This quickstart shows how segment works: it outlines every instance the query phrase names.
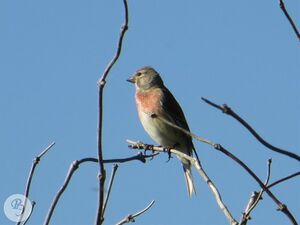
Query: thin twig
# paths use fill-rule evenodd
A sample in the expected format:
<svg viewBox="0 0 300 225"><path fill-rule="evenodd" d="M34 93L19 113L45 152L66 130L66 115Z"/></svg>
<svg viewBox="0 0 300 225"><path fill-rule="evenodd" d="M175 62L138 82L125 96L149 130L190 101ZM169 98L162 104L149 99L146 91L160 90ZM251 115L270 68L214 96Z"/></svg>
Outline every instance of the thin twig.
<svg viewBox="0 0 300 225"><path fill-rule="evenodd" d="M139 161L143 163L145 163L147 158L152 158L159 154L160 153L156 153L148 155L144 154L141 152L140 151L137 155L130 157L114 159L105 159L104 158L103 163L107 164L112 163L123 163L131 161ZM89 157L90 158L85 158L81 160L86 161L98 163L98 159L97 158L93 158Z"/></svg>
<svg viewBox="0 0 300 225"><path fill-rule="evenodd" d="M220 209L221 209L228 220L230 225L237 225L238 223L233 217L231 213L227 207L224 203L222 199L221 195L217 188L213 182L206 173L203 168L199 161L200 160L196 160L194 165L196 169L200 175L205 181L211 190L214 195L218 205L219 205Z"/></svg>
<svg viewBox="0 0 300 225"><path fill-rule="evenodd" d="M147 158L152 158L159 154L160 153L149 154L151 155L146 155L141 152L140 151L137 155L130 157L126 158L114 159L104 159L103 162L106 163L123 163L136 160L141 162L144 163L145 163Z"/></svg>
<svg viewBox="0 0 300 225"><path fill-rule="evenodd" d="M26 203L28 196L29 198L29 193L33 176L35 171L36 167L40 161L43 156L55 145L55 142L53 142L48 146L37 156L33 159L30 171L27 179L26 186L24 194L26 198L25 199L24 205L23 208L24 210L26 207ZM17 222L17 225L20 225L22 221L23 214L21 214L19 222ZM29 219L29 216L26 220L26 223ZM32 215L32 210L31 213ZM33 211L33 208L32 209Z"/></svg>
<svg viewBox="0 0 300 225"><path fill-rule="evenodd" d="M268 185L267 188L270 188L276 185L278 185L278 184L288 180L292 178L300 175L300 171L297 172L292 174L278 180Z"/></svg>
<svg viewBox="0 0 300 225"><path fill-rule="evenodd" d="M237 114L228 106L226 104L220 105L214 103L207 99L202 97L201 99L208 104L220 110L224 113L231 116L242 124L258 141L265 146L270 149L278 153L283 154L299 161L300 161L300 156L292 152L285 150L279 148L272 145L263 139L248 123Z"/></svg>
<svg viewBox="0 0 300 225"><path fill-rule="evenodd" d="M52 142L49 146L44 149L39 155L35 157L32 163L32 165L27 181L27 183L25 191L25 197L28 198L30 189L33 176L33 175L35 171L36 166L37 166L41 159L55 144L55 142Z"/></svg>
<svg viewBox="0 0 300 225"><path fill-rule="evenodd" d="M103 163L105 164L118 163L124 163L132 161L139 161L143 163L146 163L146 159L148 158L152 158L151 159L159 154L160 153L156 153L148 155L144 154L141 152L140 151L137 155L130 157L123 158L109 159L103 159ZM98 163L98 159L96 158L85 158L87 161L94 162Z"/></svg>
<svg viewBox="0 0 300 225"><path fill-rule="evenodd" d="M300 40L300 34L295 24L287 11L284 3L283 0L279 0L279 4L281 9L288 20L294 31L298 39L299 42Z"/></svg>
<svg viewBox="0 0 300 225"><path fill-rule="evenodd" d="M34 208L36 204L35 200L34 202L33 200L31 203L32 209L31 207L31 211L27 218L23 223L22 225L26 225L26 224L29 220L33 213Z"/></svg>
<svg viewBox="0 0 300 225"><path fill-rule="evenodd" d="M214 142L211 141L207 139L200 137L193 133L173 123L162 117L152 113L150 116L154 119L158 119L170 126L171 126L179 130L195 139L201 142L208 144L212 146L214 145Z"/></svg>
<svg viewBox="0 0 300 225"><path fill-rule="evenodd" d="M142 210L134 214L130 214L116 224L117 225L121 225L131 222L135 222L135 218L146 212L146 211L150 209L155 202L153 199L148 206Z"/></svg>
<svg viewBox="0 0 300 225"><path fill-rule="evenodd" d="M123 40L125 33L128 29L128 7L127 0L123 0L124 7L125 13L125 20L123 25L121 28L120 34L118 42L117 50L113 58L104 71L101 78L99 79L98 84L99 91L98 94L98 104L99 110L98 108L99 113L98 124L98 147L99 169L99 190L97 216L95 224L97 225L101 225L104 219L103 209L104 199L104 187L106 176L103 160L102 134L103 124L103 93L106 82L106 79L110 71L113 66L117 61L121 53L122 48Z"/></svg>
<svg viewBox="0 0 300 225"><path fill-rule="evenodd" d="M250 215L253 210L257 205L260 200L262 199L262 195L264 191L262 188L258 194L258 192L254 192L251 196L249 201L243 214L241 220L239 224L242 225L246 225L248 221L249 220L251 219ZM271 168L272 160L270 159L269 158L268 163L267 177L265 182L264 185L267 186L269 182L271 174Z"/></svg>
<svg viewBox="0 0 300 225"><path fill-rule="evenodd" d="M235 220L225 204L224 203L220 194L217 188L209 177L204 170L199 160L197 160L197 159L187 155L175 149L167 149L171 152L177 155L190 161L192 165L196 168L197 171L204 180L208 185L215 197L218 205L223 212L226 217L231 225L235 225L239 223ZM131 141L132 140L127 140L128 144L129 142L129 147L133 149L138 149L142 148L146 150L158 151L159 152L166 152L166 149L163 147L152 146L139 142ZM148 149L150 147L149 146L152 148Z"/></svg>
<svg viewBox="0 0 300 225"><path fill-rule="evenodd" d="M118 165L116 164L114 164L112 170L110 179L108 187L108 189L105 201L104 203L103 214L105 214L106 207L108 202L112 187L116 172L118 168Z"/></svg>
<svg viewBox="0 0 300 225"><path fill-rule="evenodd" d="M94 158L83 158L85 159L77 160L73 161L70 166L67 174L63 184L59 190L54 198L54 199L50 206L46 217L44 221L44 225L48 225L49 224L55 208L60 198L66 189L75 171L79 168L80 164L88 162L98 162L98 160Z"/></svg>
<svg viewBox="0 0 300 225"><path fill-rule="evenodd" d="M247 165L234 155L231 153L221 145L219 144L218 143L215 147L216 150L218 150L232 159L239 164L242 168L246 170L251 177L255 179L255 180L260 186L260 187L264 189L264 190L269 196L277 205L278 206L278 210L284 213L290 220L294 225L297 225L297 222L292 214L288 209L288 207L279 200L264 184L257 176Z"/></svg>

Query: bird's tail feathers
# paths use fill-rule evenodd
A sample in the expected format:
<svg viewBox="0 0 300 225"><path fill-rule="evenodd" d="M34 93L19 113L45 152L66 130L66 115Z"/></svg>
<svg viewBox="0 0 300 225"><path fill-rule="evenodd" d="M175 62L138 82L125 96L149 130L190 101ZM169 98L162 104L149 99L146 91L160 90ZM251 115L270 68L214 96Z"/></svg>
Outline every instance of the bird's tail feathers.
<svg viewBox="0 0 300 225"><path fill-rule="evenodd" d="M189 198L190 196L191 198L194 193L196 196L196 191L193 179L191 168L191 164L188 162L189 163L184 162L183 164L182 162L185 177L186 181L187 188L189 196Z"/></svg>

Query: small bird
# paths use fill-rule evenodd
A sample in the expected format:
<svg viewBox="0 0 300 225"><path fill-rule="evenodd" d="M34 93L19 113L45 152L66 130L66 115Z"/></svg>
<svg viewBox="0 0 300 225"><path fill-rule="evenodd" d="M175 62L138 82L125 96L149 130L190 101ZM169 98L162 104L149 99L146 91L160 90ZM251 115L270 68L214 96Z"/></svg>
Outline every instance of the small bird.
<svg viewBox="0 0 300 225"><path fill-rule="evenodd" d="M160 117L166 120L189 131L189 128L182 110L179 104L169 90L165 86L162 79L156 70L148 66L137 70L133 76L127 80L127 81L135 84L136 90L135 97L138 115L143 127L152 139L160 145L166 148L174 148L190 156L193 154L194 146L190 136L158 119ZM188 193L190 197L196 193L191 170L191 164L186 158L179 157L182 163L187 186ZM152 116L157 114L157 117Z"/></svg>

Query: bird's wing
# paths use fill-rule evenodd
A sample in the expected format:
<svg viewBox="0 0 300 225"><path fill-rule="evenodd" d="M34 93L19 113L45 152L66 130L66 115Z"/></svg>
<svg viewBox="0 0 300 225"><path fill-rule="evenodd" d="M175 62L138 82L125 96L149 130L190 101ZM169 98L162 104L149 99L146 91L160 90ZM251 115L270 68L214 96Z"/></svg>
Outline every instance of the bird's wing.
<svg viewBox="0 0 300 225"><path fill-rule="evenodd" d="M161 99L161 103L163 110L169 114L171 118L170 119L177 125L189 131L190 130L186 120L183 112L179 104L175 98L172 94L167 88L162 88L163 94Z"/></svg>

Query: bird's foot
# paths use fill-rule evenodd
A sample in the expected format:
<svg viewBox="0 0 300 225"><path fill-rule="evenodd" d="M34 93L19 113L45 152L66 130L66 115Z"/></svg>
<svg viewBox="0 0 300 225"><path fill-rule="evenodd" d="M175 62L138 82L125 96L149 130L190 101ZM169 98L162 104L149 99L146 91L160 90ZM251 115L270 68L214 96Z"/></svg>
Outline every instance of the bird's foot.
<svg viewBox="0 0 300 225"><path fill-rule="evenodd" d="M167 151L168 155L168 160L165 162L169 162L171 158L173 158L171 155L171 149L175 149L181 144L178 143L176 143L171 147L167 146L169 147L164 147L164 151Z"/></svg>
<svg viewBox="0 0 300 225"><path fill-rule="evenodd" d="M166 163L170 161L171 158L173 158L171 154L171 151L172 147L164 147L164 151L168 153L168 161L167 159Z"/></svg>
<svg viewBox="0 0 300 225"><path fill-rule="evenodd" d="M144 153L146 156L146 152L150 150L150 152L151 150L153 154L153 149L154 145L144 144Z"/></svg>

